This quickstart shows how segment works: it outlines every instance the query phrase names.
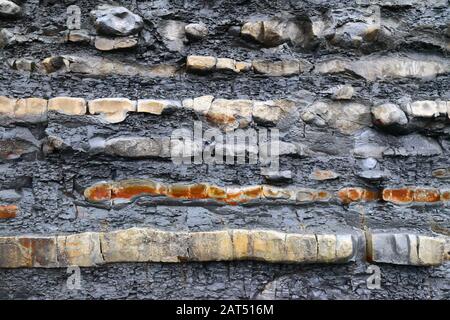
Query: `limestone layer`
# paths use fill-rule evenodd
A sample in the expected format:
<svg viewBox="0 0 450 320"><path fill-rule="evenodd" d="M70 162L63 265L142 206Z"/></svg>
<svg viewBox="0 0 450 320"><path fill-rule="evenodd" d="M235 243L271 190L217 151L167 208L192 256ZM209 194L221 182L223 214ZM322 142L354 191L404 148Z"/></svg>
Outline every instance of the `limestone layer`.
<svg viewBox="0 0 450 320"><path fill-rule="evenodd" d="M178 232L164 231L147 228L133 228L108 232L89 232L69 235L0 237L0 268L54 268L75 265L83 267L92 267L106 263L129 262L161 262L174 263L179 262L252 260L276 263L344 263L354 261L359 257L365 257L365 248L367 248L369 261L374 262L423 266L440 265L448 258L448 239L408 234L391 234L381 233L369 234L367 245L363 235L355 233L345 234L303 234L285 233L268 230L250 230L238 229L203 232Z"/></svg>

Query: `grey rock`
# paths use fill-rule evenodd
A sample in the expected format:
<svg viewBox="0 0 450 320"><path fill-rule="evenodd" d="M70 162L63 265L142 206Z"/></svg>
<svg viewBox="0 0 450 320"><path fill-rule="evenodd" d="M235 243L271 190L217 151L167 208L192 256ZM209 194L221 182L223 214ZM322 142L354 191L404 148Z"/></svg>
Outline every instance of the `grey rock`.
<svg viewBox="0 0 450 320"><path fill-rule="evenodd" d="M102 5L95 10L91 11L91 15L94 21L97 32L107 35L122 36L132 35L138 33L142 29L144 24L142 18L123 7L114 7L106 5Z"/></svg>
<svg viewBox="0 0 450 320"><path fill-rule="evenodd" d="M146 157L159 157L163 155L164 147L163 141L161 139L157 139L141 137L120 137L107 140L105 144L105 153L118 156L125 157L133 158Z"/></svg>
<svg viewBox="0 0 450 320"><path fill-rule="evenodd" d="M368 106L358 103L349 102L344 103L338 102L327 102L317 101L305 109L301 116L302 120L307 123L320 127L329 126L336 129L343 134L350 134L365 127L370 125L371 121L370 113L370 109Z"/></svg>
<svg viewBox="0 0 450 320"><path fill-rule="evenodd" d="M335 100L349 100L353 97L354 91L353 87L350 85L340 85L331 89L332 94L332 98Z"/></svg>
<svg viewBox="0 0 450 320"><path fill-rule="evenodd" d="M0 159L0 190L16 190L22 197L18 202L20 215L0 222L0 236L69 234L88 231L101 231L146 226L178 231L263 228L291 232L344 232L365 227L382 232L439 233L448 231L450 207L446 204L401 206L381 201L344 205L337 203L305 203L301 205L258 203L240 205L214 204L142 197L139 201L116 208L103 209L85 202L82 195L84 188L96 182L137 178L155 179L159 182L189 184L203 182L220 186L260 184L269 184L336 191L343 187L398 188L420 186L448 190L449 177L450 125L443 112L419 112L413 101L448 101L448 77L442 67L448 55L448 0L439 8L434 7L441 0L361 0L383 6L381 26L374 39L358 39L358 29L352 23L367 23L358 11L367 7L352 1L320 0L268 2L247 1L249 6L229 2L138 1L128 8L145 18L146 30L141 30L142 47L135 51L99 54L93 47L62 44L58 32L65 23L62 1L50 0L48 6L40 6L34 1L21 1L28 17L15 24L10 20L0 18L10 37L3 51L4 61L41 57L46 48L59 56L75 48L80 59L69 61L69 74L23 74L1 63L0 91L9 98L71 96L89 100L108 97L180 100L207 95L230 99L305 99L303 92L310 91L312 96L277 121L278 115L270 111L250 117L248 127L276 126L283 141L305 144L311 152L307 158L288 155L280 157L280 172L292 171L292 180L269 180L261 174L259 165L176 165L166 158L130 158L102 155L106 139L121 137L167 137L177 128L192 128L193 121L203 121L204 130L217 126L202 112L211 106L210 98L198 112L182 108L170 113L130 113L124 121L115 124L103 123L94 115L67 116L51 111L46 124L19 123L39 139L46 137L62 147L47 156L30 153L15 159ZM82 269L82 290L70 290L58 280L68 278L65 269L0 269L0 299L190 299L249 299L269 297L280 299L449 299L448 263L435 268L382 265L382 290L369 290L366 284L367 263L364 254L359 262L336 265L308 265L272 264L256 261L169 264L155 263L121 263ZM377 126L368 133L355 131L345 136L326 122L320 126L299 121L299 117L313 101L332 96L323 90L347 83L359 91L351 98L370 107L386 102L397 103L409 118L409 123L398 128ZM363 61L356 69L352 65L332 64L337 74L329 75L304 73L282 78L255 76L252 71L236 73L213 72L199 76L180 72L180 77L153 79L149 67L165 62L182 68L184 57L191 54L212 56L240 61L307 58L320 71L320 60ZM295 43L289 39L279 46L261 49L249 41L237 40L240 31L227 32L229 26L256 19L262 21L275 16L280 20L294 19L306 38ZM158 29L160 21L169 19L187 23L203 21L214 27L214 35L201 42L184 45L185 53L171 52ZM426 158L419 156L385 156L382 151L403 146L399 135L412 133L429 136L440 145L443 153ZM309 180L308 176L315 167L333 170L341 174L340 179L321 182ZM391 57L408 60L413 50L422 52L418 60L427 60L435 55L441 58L437 64L403 63L392 61ZM358 174L365 171L389 171L392 176L380 181L362 178ZM95 3L83 0L77 3L85 13L94 8ZM302 45L311 42L311 32L320 45L312 51ZM332 9L339 20L337 25L327 17ZM331 45L336 29L343 40ZM369 109L369 126L375 125ZM221 114L229 107L223 104ZM10 130L14 123L4 124ZM413 113L408 114L408 102Z"/></svg>
<svg viewBox="0 0 450 320"><path fill-rule="evenodd" d="M208 34L208 30L205 24L203 23L193 23L185 26L185 32L187 37L191 40L199 40L205 38Z"/></svg>
<svg viewBox="0 0 450 320"><path fill-rule="evenodd" d="M272 170L269 168L261 168L261 174L267 181L280 182L284 182L292 180L292 172L287 170L281 171L276 171Z"/></svg>
<svg viewBox="0 0 450 320"><path fill-rule="evenodd" d="M280 61L260 60L257 59L252 61L252 66L255 72L271 76L287 76L296 75L304 72L310 70L311 64L307 61L302 59L296 60L284 60Z"/></svg>
<svg viewBox="0 0 450 320"><path fill-rule="evenodd" d="M7 189L9 190L1 190L0 193L0 200L4 201L13 202L18 201L20 200L22 196L15 190L11 189Z"/></svg>
<svg viewBox="0 0 450 320"><path fill-rule="evenodd" d="M14 33L8 29L4 28L0 30L0 49L8 46L14 44L16 39Z"/></svg>
<svg viewBox="0 0 450 320"><path fill-rule="evenodd" d="M387 103L373 107L372 107L371 111L374 121L376 125L384 126L401 125L405 125L408 123L408 119L403 111L397 105L390 103Z"/></svg>
<svg viewBox="0 0 450 320"><path fill-rule="evenodd" d="M13 17L18 16L21 12L21 7L19 6L15 3L11 1L7 0L0 0L0 16Z"/></svg>
<svg viewBox="0 0 450 320"><path fill-rule="evenodd" d="M393 146L386 149L383 153L383 155L390 156L427 156L429 157L439 155L443 152L441 147L437 141L431 137L426 137L419 134L410 134L410 135L399 137L397 141L393 143Z"/></svg>
<svg viewBox="0 0 450 320"><path fill-rule="evenodd" d="M38 152L40 147L40 143L33 135L29 129L20 127L16 127L16 128L8 130L9 129L0 128L0 159L16 159L21 157L24 155Z"/></svg>
<svg viewBox="0 0 450 320"><path fill-rule="evenodd" d="M88 30L82 29L80 30L71 30L68 32L66 40L69 42L73 42L78 43L78 42L85 43L90 43L92 40L92 38Z"/></svg>
<svg viewBox="0 0 450 320"><path fill-rule="evenodd" d="M391 234L375 233L371 235L372 239L372 257L373 261L377 262L406 265L410 263L410 235L406 234Z"/></svg>
<svg viewBox="0 0 450 320"><path fill-rule="evenodd" d="M391 176L389 172L388 171L380 170L365 170L357 173L357 176L367 180L382 180L387 179Z"/></svg>
<svg viewBox="0 0 450 320"><path fill-rule="evenodd" d="M388 139L385 135L372 129L368 129L356 135L354 144L353 155L358 158L364 158L379 159L383 157L383 153L387 148L388 143L389 145Z"/></svg>
<svg viewBox="0 0 450 320"><path fill-rule="evenodd" d="M241 29L241 36L247 39L247 38L262 44L263 46L270 47L275 47L287 42L304 47L309 47L311 44L313 36L311 30L311 25L310 21L291 19L272 19L268 20L252 21L244 23Z"/></svg>
<svg viewBox="0 0 450 320"><path fill-rule="evenodd" d="M379 159L385 156L397 157L426 156L430 157L442 154L442 149L438 142L434 138L424 136L416 133L398 137L381 133L374 130L369 129L362 132L355 137L355 146L353 150L354 156L360 158L370 158L368 157Z"/></svg>
<svg viewBox="0 0 450 320"><path fill-rule="evenodd" d="M378 161L376 159L372 158L367 158L362 161L362 166L367 169L372 169L376 167L378 163Z"/></svg>
<svg viewBox="0 0 450 320"><path fill-rule="evenodd" d="M35 63L33 60L25 58L21 58L14 61L13 66L13 68L19 71L24 71L29 72L33 71L35 67Z"/></svg>

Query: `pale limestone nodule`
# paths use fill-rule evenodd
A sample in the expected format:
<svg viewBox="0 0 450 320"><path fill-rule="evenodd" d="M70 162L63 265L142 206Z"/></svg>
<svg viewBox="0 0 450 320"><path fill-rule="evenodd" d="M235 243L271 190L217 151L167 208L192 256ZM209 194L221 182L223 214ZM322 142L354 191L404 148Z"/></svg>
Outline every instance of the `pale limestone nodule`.
<svg viewBox="0 0 450 320"><path fill-rule="evenodd" d="M87 110L86 102L83 98L61 97L56 97L48 100L48 111L56 111L68 115L82 115L86 114Z"/></svg>
<svg viewBox="0 0 450 320"><path fill-rule="evenodd" d="M126 117L128 112L132 112L136 111L136 101L132 101L128 99L124 98L105 98L101 99L97 99L88 101L89 113L92 114L99 114L107 121L111 123L116 123L124 121Z"/></svg>

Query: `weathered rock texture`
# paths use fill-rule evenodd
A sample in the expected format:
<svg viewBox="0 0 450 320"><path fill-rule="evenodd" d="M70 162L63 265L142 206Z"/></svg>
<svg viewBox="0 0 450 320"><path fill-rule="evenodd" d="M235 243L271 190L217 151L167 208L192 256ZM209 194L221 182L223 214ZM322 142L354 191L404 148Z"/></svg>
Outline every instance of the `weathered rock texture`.
<svg viewBox="0 0 450 320"><path fill-rule="evenodd" d="M450 295L449 263L450 249L450 79L448 1L393 0L169 1L28 1L0 0L0 299L28 298L125 298L384 299L448 299ZM213 139L199 143L189 134L185 141L170 139L175 130L192 130L200 121L202 133L219 134L260 132L264 129L279 129L278 171L263 161L251 162L252 156L264 153L270 141L258 140L247 147ZM197 160L212 150L223 150L223 158L245 154L246 163L219 161L208 163ZM372 263L381 267L381 289L368 289L366 268ZM81 266L81 290L67 288L67 265ZM67 29L67 6L76 4L81 10L80 29ZM193 164L170 161L174 154Z"/></svg>

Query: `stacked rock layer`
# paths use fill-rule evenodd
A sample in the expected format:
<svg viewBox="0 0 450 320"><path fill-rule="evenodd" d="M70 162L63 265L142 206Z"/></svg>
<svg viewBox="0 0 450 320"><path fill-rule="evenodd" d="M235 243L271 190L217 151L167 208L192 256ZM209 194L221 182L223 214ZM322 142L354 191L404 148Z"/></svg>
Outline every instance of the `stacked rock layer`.
<svg viewBox="0 0 450 320"><path fill-rule="evenodd" d="M448 1L439 0L247 1L152 1L92 3L84 0L51 2L0 0L0 299L29 298L122 298L377 299L449 298L450 290L450 79L450 33ZM67 267L80 266L81 289L67 287ZM366 284L372 264L381 268L381 287L375 290Z"/></svg>

